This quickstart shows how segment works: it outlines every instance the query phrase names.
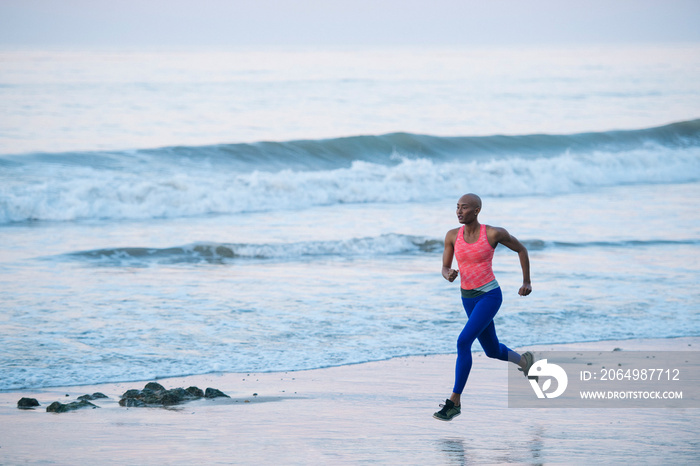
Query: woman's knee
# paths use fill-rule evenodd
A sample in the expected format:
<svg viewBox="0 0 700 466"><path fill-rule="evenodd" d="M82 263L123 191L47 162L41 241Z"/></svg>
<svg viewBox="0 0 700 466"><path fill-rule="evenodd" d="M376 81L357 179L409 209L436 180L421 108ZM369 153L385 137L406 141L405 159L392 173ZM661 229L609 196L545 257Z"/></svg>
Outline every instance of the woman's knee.
<svg viewBox="0 0 700 466"><path fill-rule="evenodd" d="M473 345L474 339L464 336L460 336L457 341L457 349L458 353L470 353L472 345Z"/></svg>
<svg viewBox="0 0 700 466"><path fill-rule="evenodd" d="M494 346L489 345L488 347L484 347L484 351L487 357L502 360L508 360L508 348L503 345L499 343L498 345Z"/></svg>

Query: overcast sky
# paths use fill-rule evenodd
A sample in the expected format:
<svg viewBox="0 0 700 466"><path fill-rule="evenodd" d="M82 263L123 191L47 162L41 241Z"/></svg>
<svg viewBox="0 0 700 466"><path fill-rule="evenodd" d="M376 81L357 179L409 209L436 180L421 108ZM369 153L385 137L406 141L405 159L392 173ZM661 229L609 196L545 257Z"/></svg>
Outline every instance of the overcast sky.
<svg viewBox="0 0 700 466"><path fill-rule="evenodd" d="M700 42L700 0L353 0L0 0L0 45L41 46L54 45L160 46L317 45L387 45L510 44L635 43Z"/></svg>

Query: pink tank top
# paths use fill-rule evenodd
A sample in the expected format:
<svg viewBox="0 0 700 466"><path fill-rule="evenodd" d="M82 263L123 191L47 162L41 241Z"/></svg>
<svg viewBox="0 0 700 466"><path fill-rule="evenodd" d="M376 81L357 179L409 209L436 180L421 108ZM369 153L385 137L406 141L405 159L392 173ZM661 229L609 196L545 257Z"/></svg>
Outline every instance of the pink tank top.
<svg viewBox="0 0 700 466"><path fill-rule="evenodd" d="M455 243L454 250L454 254L457 261L460 274L461 288L467 290L472 290L487 284L495 279L492 268L492 260L494 253L494 249L488 241L486 231L486 225L481 224L479 238L476 243L470 244L464 240L464 225L459 230Z"/></svg>

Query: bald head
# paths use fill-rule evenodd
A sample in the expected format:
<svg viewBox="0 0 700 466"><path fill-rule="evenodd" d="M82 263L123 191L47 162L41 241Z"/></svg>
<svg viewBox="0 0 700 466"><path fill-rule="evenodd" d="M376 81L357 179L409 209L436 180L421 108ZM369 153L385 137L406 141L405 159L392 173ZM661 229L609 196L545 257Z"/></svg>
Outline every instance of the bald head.
<svg viewBox="0 0 700 466"><path fill-rule="evenodd" d="M478 195L471 193L463 195L459 200L457 204L466 204L475 208L481 209L482 203L480 198Z"/></svg>
<svg viewBox="0 0 700 466"><path fill-rule="evenodd" d="M481 209L481 199L475 194L470 193L462 196L457 203L457 216L460 223L467 225L477 222L477 216Z"/></svg>

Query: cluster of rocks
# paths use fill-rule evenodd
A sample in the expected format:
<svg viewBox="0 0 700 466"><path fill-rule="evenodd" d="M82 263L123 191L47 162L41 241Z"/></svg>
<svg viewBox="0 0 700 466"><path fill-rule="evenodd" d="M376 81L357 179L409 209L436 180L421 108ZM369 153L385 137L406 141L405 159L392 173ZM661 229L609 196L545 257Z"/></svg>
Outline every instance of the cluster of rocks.
<svg viewBox="0 0 700 466"><path fill-rule="evenodd" d="M90 408L94 409L100 407L86 400L81 400L65 404L61 403L57 401L50 404L46 409L47 412L52 412L61 413L80 409L85 408Z"/></svg>
<svg viewBox="0 0 700 466"><path fill-rule="evenodd" d="M212 388L208 388L204 391L197 387L192 386L186 389L182 388L166 389L161 385L154 382L150 382L141 390L133 389L125 392L119 402L119 406L130 407L169 406L196 399L205 398L230 397L219 390Z"/></svg>
<svg viewBox="0 0 700 466"><path fill-rule="evenodd" d="M91 395L88 394L80 396L76 399L81 400L91 401L99 399L106 399L109 397L100 392L96 392Z"/></svg>
<svg viewBox="0 0 700 466"><path fill-rule="evenodd" d="M169 406L202 398L209 398L230 397L218 389L208 388L204 391L197 387L166 389L158 383L150 382L142 390L132 389L125 392L118 403L124 407L140 407ZM61 413L86 408L96 409L100 407L90 402L95 400L109 398L105 395L98 392L91 395L87 394L78 397L78 401L67 403L53 402L46 408L47 412ZM17 403L18 409L33 409L41 405L36 399L23 397Z"/></svg>
<svg viewBox="0 0 700 466"><path fill-rule="evenodd" d="M97 392L90 395L88 394L78 397L78 401L64 404L57 401L50 404L46 409L47 412L52 412L61 413L84 408L90 408L94 409L100 407L90 402L92 400L100 399L109 397L101 393ZM41 405L36 399L24 397L18 401L17 405L19 409L33 409L37 407Z"/></svg>

